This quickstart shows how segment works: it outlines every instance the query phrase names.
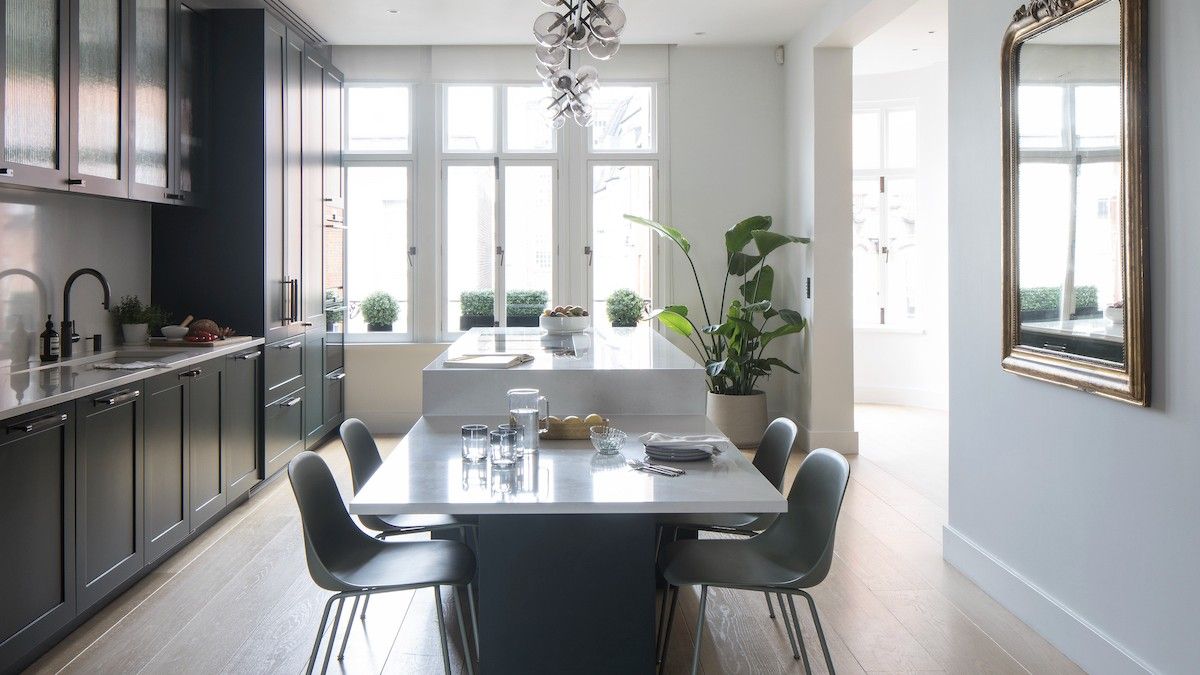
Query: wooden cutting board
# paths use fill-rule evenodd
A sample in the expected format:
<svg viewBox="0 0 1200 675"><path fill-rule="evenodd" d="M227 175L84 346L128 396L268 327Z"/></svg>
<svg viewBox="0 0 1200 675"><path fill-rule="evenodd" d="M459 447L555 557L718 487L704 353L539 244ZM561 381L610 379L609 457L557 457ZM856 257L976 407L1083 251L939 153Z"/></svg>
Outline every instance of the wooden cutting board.
<svg viewBox="0 0 1200 675"><path fill-rule="evenodd" d="M189 348L212 348L228 346L243 342L248 342L254 339L250 336L235 336L209 342L188 342L185 340L171 341L164 337L151 337L147 346L171 347L178 348L184 347Z"/></svg>

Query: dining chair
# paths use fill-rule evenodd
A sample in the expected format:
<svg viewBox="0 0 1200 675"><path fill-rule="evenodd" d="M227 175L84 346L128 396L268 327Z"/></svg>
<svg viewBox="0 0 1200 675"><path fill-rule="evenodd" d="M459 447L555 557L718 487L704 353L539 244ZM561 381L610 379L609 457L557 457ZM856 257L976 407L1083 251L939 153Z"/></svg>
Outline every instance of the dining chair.
<svg viewBox="0 0 1200 675"><path fill-rule="evenodd" d="M364 527L377 533L375 537L382 540L388 537L444 530L459 529L462 542L466 543L467 528L473 528L477 524L474 519L443 514L397 514L388 516L358 515L358 520ZM348 418L339 426L339 434L349 460L354 491L356 495L382 465L383 460L376 441L367 426L359 418ZM473 588L468 587L473 633L478 653L478 635ZM363 601L360 619L365 621L368 599Z"/></svg>
<svg viewBox="0 0 1200 675"><path fill-rule="evenodd" d="M679 529L715 532L748 536L752 536L763 530L777 518L777 514L755 514L736 513L732 514L684 514L659 518L658 540L660 547L664 528L671 527L677 533ZM787 464L791 456L797 432L797 425L791 420L781 416L770 423L764 433L751 463L782 493ZM776 618L769 593L765 595L769 618ZM799 658L794 640L788 639L792 643L793 655ZM665 597L659 619L666 608Z"/></svg>
<svg viewBox="0 0 1200 675"><path fill-rule="evenodd" d="M324 460L310 450L293 457L288 466L288 475L300 512L307 564L311 578L320 588L335 592L325 604L318 630L306 667L306 673L312 673L333 604L337 603L321 673L327 671L346 599L354 598L338 658L343 659L358 600L374 594L425 588L433 588L445 674L451 673L446 630L441 601L441 587L452 586L462 608L462 592L475 573L475 556L465 544L446 540L390 542L377 539L362 531L350 517L332 474ZM473 660L467 637L463 614L460 610L457 614L459 632L468 675L473 675Z"/></svg>
<svg viewBox="0 0 1200 675"><path fill-rule="evenodd" d="M788 510L761 533L748 539L713 539L672 542L664 550L659 562L670 594L670 610L658 649L660 663L665 661L680 585L701 585L699 615L695 636L692 673L697 673L709 587L717 587L775 593L787 621L783 600L787 596L791 623L801 652L806 672L811 672L808 656L802 639L793 597L800 594L807 600L828 670L833 674L834 668L814 600L807 590L820 584L828 574L832 561L836 525L848 482L850 469L845 457L828 449L815 449L802 462L788 495Z"/></svg>

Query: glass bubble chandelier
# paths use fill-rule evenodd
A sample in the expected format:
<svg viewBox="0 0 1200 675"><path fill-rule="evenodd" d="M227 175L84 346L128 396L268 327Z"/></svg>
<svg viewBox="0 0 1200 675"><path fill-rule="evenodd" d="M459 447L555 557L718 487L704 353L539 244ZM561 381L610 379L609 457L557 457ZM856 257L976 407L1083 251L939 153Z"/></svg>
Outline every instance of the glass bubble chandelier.
<svg viewBox="0 0 1200 675"><path fill-rule="evenodd" d="M573 52L585 50L597 60L608 60L619 51L621 34L626 24L626 15L616 0L541 0L544 4L556 10L543 13L534 21L533 30L537 45L535 52L537 62L536 71L552 92L543 101L543 111L550 125L555 128L561 128L569 117L582 127L590 125L593 118L591 95L599 84L599 72L591 65L572 69Z"/></svg>

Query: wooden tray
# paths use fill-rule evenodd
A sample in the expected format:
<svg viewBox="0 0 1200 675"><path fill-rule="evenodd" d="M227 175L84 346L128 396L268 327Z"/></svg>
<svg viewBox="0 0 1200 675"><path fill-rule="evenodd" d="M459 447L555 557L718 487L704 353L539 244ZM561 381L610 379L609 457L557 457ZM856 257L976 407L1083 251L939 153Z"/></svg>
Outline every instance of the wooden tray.
<svg viewBox="0 0 1200 675"><path fill-rule="evenodd" d="M584 417L578 417L570 422L556 418L546 420L545 425L538 434L540 438L548 440L588 440L590 436L590 426L608 425L609 421L606 417L599 422L587 422Z"/></svg>
<svg viewBox="0 0 1200 675"><path fill-rule="evenodd" d="M228 338L216 340L209 342L188 342L182 339L175 341L171 341L164 337L151 337L147 346L182 348L210 348L223 347L249 341L255 338L248 336L234 336Z"/></svg>

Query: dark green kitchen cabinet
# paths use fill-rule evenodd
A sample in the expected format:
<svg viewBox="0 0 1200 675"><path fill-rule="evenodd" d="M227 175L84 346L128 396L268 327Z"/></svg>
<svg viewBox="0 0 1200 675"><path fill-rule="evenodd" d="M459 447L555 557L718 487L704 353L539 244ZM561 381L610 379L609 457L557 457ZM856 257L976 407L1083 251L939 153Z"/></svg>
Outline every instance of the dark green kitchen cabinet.
<svg viewBox="0 0 1200 675"><path fill-rule="evenodd" d="M329 431L335 428L342 422L344 416L344 381L346 376L344 369L339 369L325 376L324 414L326 427Z"/></svg>
<svg viewBox="0 0 1200 675"><path fill-rule="evenodd" d="M75 435L76 441L76 592L79 605L85 607L94 604L138 573L145 563L143 481L144 398L139 384L110 391L76 401Z"/></svg>
<svg viewBox="0 0 1200 675"><path fill-rule="evenodd" d="M0 541L5 542L0 563L0 671L72 621L76 614L75 482L76 458L74 403L69 403L0 423Z"/></svg>
<svg viewBox="0 0 1200 675"><path fill-rule="evenodd" d="M186 205L196 205L204 202L208 195L208 168L209 160L211 100L209 79L210 73L208 54L211 39L207 20L204 14L185 4L176 5L178 10L177 47L173 52L175 58L176 92L171 100L174 105L175 130L172 134L174 178L174 191L172 196Z"/></svg>
<svg viewBox="0 0 1200 675"><path fill-rule="evenodd" d="M259 451L259 414L262 388L260 368L262 353L258 348L226 357L224 377L225 391L222 402L222 430L224 437L224 473L228 499L232 500L248 492L261 478L261 465Z"/></svg>
<svg viewBox="0 0 1200 675"><path fill-rule="evenodd" d="M189 472L187 379L179 377L179 373L167 373L146 380L145 463L145 541L148 561L154 561L186 539L190 532Z"/></svg>
<svg viewBox="0 0 1200 675"><path fill-rule="evenodd" d="M304 384L305 408L304 419L305 445L310 449L318 445L325 432L324 404L323 399L325 392L324 379L325 375L324 364L324 345L326 337L324 326L308 331L305 339L304 358Z"/></svg>
<svg viewBox="0 0 1200 675"><path fill-rule="evenodd" d="M227 504L226 485L223 475L223 445L222 428L224 359L215 359L180 374L189 380L187 391L188 405L190 504L190 528L193 532L220 513Z"/></svg>

